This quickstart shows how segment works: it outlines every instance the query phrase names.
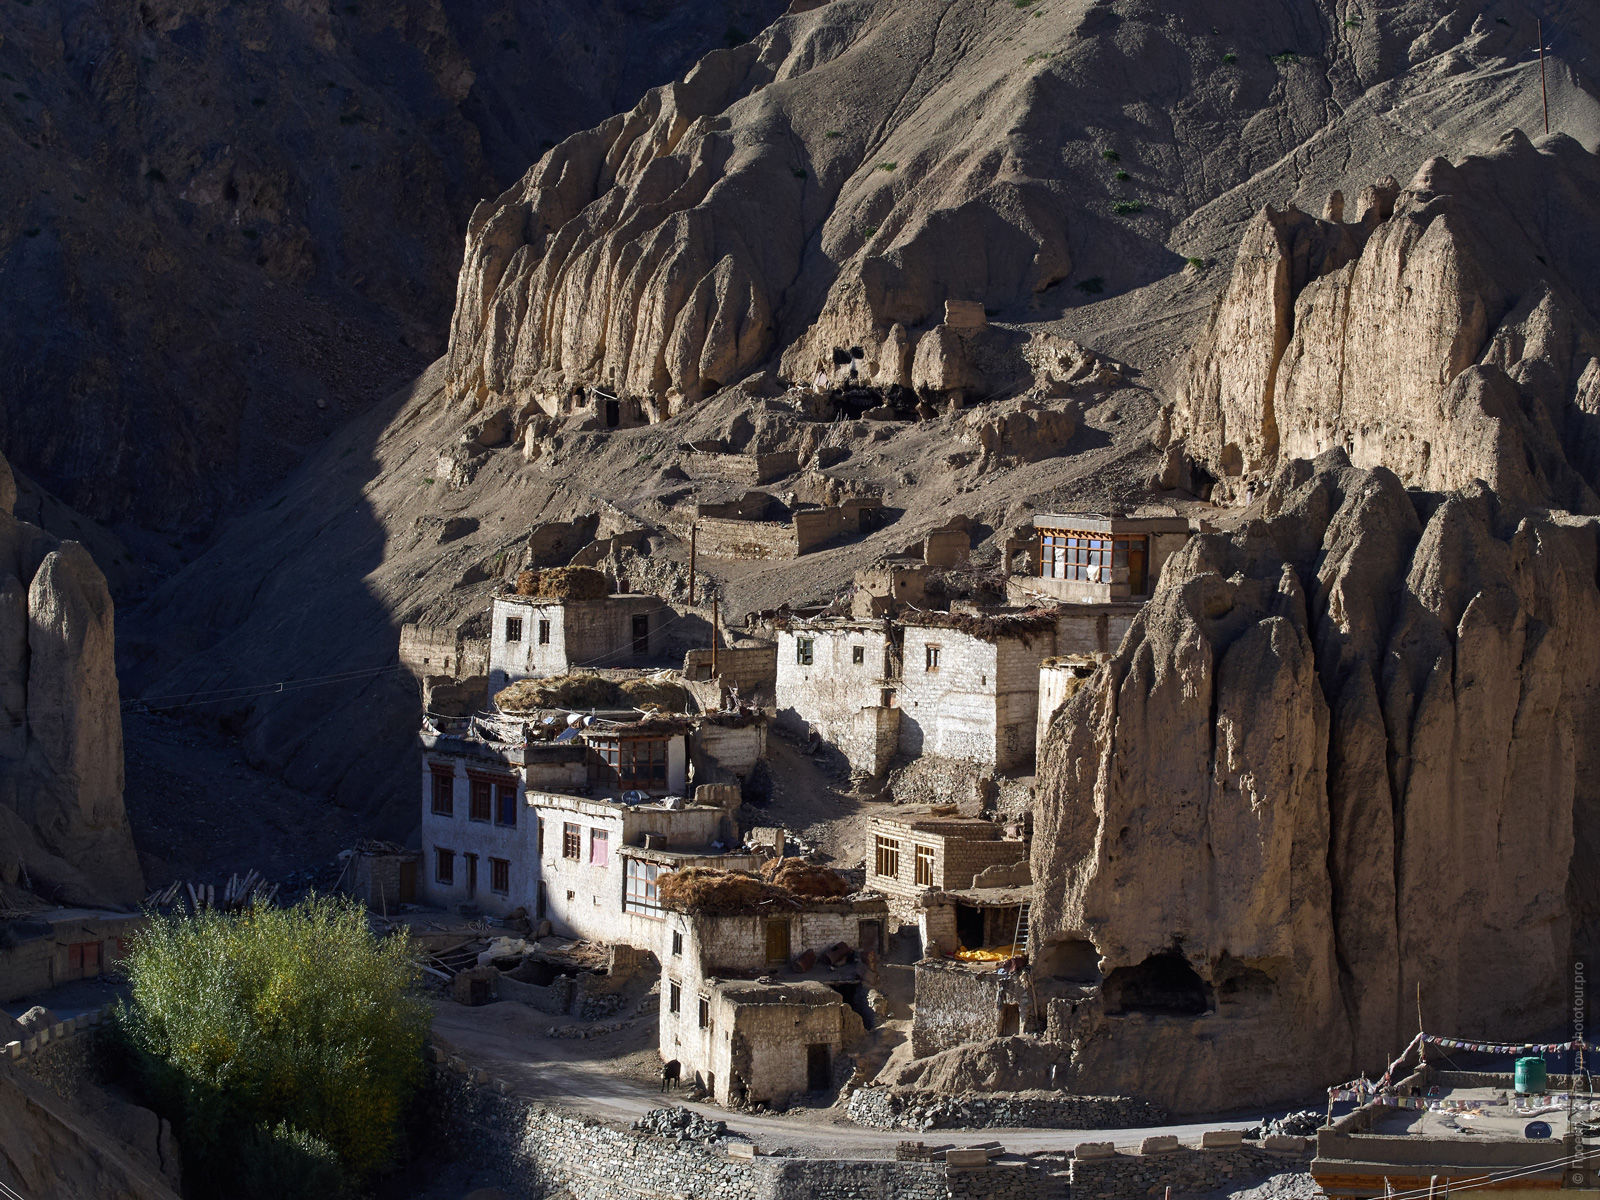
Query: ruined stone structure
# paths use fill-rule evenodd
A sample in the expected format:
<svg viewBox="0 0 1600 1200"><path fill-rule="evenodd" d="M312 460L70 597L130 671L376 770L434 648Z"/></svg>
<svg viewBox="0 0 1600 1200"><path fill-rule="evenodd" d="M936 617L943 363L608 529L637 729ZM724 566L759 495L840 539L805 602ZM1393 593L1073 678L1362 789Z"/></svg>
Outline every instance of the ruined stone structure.
<svg viewBox="0 0 1600 1200"><path fill-rule="evenodd" d="M881 501L874 497L845 497L836 504L784 506L767 493L751 492L729 503L697 505L695 521L698 552L708 557L749 560L793 558L816 550L842 538L857 535L873 528L881 514Z"/></svg>
<svg viewBox="0 0 1600 1200"><path fill-rule="evenodd" d="M1415 1030L1419 986L1424 1021L1471 1035L1515 1036L1562 1025L1569 961L1592 955L1600 928L1600 892L1579 861L1593 838L1600 766L1593 739L1600 703L1593 670L1600 616L1595 523L1517 510L1481 486L1441 497L1407 493L1388 470L1359 471L1338 452L1284 467L1266 498L1267 517L1230 536L1200 535L1182 550L1120 648L1053 721L1042 759L1033 848L1035 980L1051 1040L1072 1046L1070 1084L1129 1091L1186 1111L1288 1097L1379 1064Z"/></svg>
<svg viewBox="0 0 1600 1200"><path fill-rule="evenodd" d="M1600 217L1600 161L1572 139L1557 135L1536 148L1522 132L1512 131L1487 154L1427 161L1403 190L1390 178L1363 191L1351 222L1267 207L1248 228L1206 335L1194 347L1170 417L1170 436L1220 479L1221 496L1239 496L1253 479L1265 482L1280 461L1343 448L1358 466L1385 465L1411 486L1450 490L1484 479L1506 499L1596 512L1600 470L1600 357L1597 353L1600 259L1592 231Z"/></svg>

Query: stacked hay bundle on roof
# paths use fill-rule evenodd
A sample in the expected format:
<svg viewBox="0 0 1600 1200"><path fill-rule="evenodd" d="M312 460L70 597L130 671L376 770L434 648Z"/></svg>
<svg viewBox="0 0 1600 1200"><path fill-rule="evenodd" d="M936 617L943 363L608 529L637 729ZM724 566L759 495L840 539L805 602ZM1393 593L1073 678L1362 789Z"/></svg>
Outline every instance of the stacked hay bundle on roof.
<svg viewBox="0 0 1600 1200"><path fill-rule="evenodd" d="M517 575L516 595L551 600L591 600L605 598L611 594L611 580L605 573L593 567L555 567L538 570L524 570Z"/></svg>
<svg viewBox="0 0 1600 1200"><path fill-rule="evenodd" d="M564 710L611 709L633 706L614 682L595 674L575 674L517 681L495 695L495 703L502 712L522 714L548 709Z"/></svg>
<svg viewBox="0 0 1600 1200"><path fill-rule="evenodd" d="M740 871L727 871L706 867L688 867L663 876L658 887L662 905L685 912L731 915L767 906L796 906L799 900L792 892L770 883L751 873Z"/></svg>
<svg viewBox="0 0 1600 1200"><path fill-rule="evenodd" d="M770 860L761 866L761 874L768 882L806 899L831 899L846 896L850 890L848 883L838 872L798 857L784 857Z"/></svg>
<svg viewBox="0 0 1600 1200"><path fill-rule="evenodd" d="M697 710L691 694L679 678L674 678L666 671L657 674L623 681L620 685L620 690L631 705L641 708L651 706L665 712L688 713Z"/></svg>

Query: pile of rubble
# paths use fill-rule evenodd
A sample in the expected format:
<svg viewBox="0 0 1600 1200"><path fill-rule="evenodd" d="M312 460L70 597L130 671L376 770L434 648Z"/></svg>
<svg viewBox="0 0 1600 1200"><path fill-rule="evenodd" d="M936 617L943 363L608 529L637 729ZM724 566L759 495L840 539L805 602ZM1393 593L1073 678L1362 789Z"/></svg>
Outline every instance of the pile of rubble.
<svg viewBox="0 0 1600 1200"><path fill-rule="evenodd" d="M1277 1135L1304 1137L1314 1136L1324 1122L1323 1115L1311 1110L1304 1110L1267 1120L1260 1125L1245 1130L1243 1136L1248 1139L1258 1140Z"/></svg>
<svg viewBox="0 0 1600 1200"><path fill-rule="evenodd" d="M1071 1095L1041 1091L972 1093L956 1096L866 1086L851 1094L845 1110L855 1124L878 1129L923 1132L936 1129L973 1128L1054 1128L1087 1129L1143 1127L1163 1124L1170 1116L1160 1107L1132 1097Z"/></svg>
<svg viewBox="0 0 1600 1200"><path fill-rule="evenodd" d="M684 1143L710 1144L722 1140L727 1132L725 1122L707 1119L687 1109L679 1107L665 1107L649 1111L631 1125L634 1130Z"/></svg>

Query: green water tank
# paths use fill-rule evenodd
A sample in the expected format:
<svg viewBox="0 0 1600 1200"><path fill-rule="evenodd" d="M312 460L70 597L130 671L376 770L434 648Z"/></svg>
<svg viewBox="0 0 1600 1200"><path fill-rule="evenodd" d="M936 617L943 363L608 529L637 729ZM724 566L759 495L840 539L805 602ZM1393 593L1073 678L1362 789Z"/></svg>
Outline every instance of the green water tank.
<svg viewBox="0 0 1600 1200"><path fill-rule="evenodd" d="M1544 1058L1536 1056L1520 1057L1515 1062L1514 1076L1515 1092L1520 1095L1536 1095L1545 1093L1547 1089L1547 1072Z"/></svg>

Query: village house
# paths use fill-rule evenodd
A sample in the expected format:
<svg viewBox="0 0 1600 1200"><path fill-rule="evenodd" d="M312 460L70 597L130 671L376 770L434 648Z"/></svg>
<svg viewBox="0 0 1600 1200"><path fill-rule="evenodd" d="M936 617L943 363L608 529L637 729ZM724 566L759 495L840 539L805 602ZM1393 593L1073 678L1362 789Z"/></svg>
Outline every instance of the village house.
<svg viewBox="0 0 1600 1200"><path fill-rule="evenodd" d="M853 770L868 775L882 774L897 750L900 716L895 693L900 673L898 630L886 621L850 621L822 618L810 620L796 619L779 629L775 688L778 724L795 732L810 733L841 750Z"/></svg>
<svg viewBox="0 0 1600 1200"><path fill-rule="evenodd" d="M506 915L518 910L566 935L653 948L657 881L662 871L705 864L744 869L759 864L759 858L739 852L735 817L740 795L736 771L721 764L759 761L766 723L760 714L740 713L579 721L553 740L542 727L502 718L427 719L421 737L423 753L422 860L418 892L426 902ZM734 782L695 784L690 768L697 753L705 766L695 772Z"/></svg>
<svg viewBox="0 0 1600 1200"><path fill-rule="evenodd" d="M880 896L826 899L796 897L732 913L668 907L657 951L662 967L659 1045L663 1061L678 1061L684 1079L698 1082L720 1104L779 1103L801 1093L832 1088L840 1059L862 1034L867 976L884 946L886 905Z"/></svg>
<svg viewBox="0 0 1600 1200"><path fill-rule="evenodd" d="M492 604L488 667L490 697L496 696L511 683L522 679L564 675L579 667L630 667L654 663L669 651L663 629L675 614L660 598L649 595L617 593L593 598L557 598L515 595L496 595Z"/></svg>
<svg viewBox="0 0 1600 1200"><path fill-rule="evenodd" d="M795 558L843 538L857 535L875 528L882 515L881 499L875 496L843 497L833 504L785 503L769 493L752 490L731 501L697 505L693 522L698 553L707 557L750 560Z"/></svg>
<svg viewBox="0 0 1600 1200"><path fill-rule="evenodd" d="M1016 582L1028 593L1070 603L1106 604L1147 599L1154 589L1166 560L1186 543L1193 531L1188 520L1175 515L1149 516L1088 513L1041 514L1034 518L1031 542L1025 547L1030 567L1027 578Z"/></svg>
<svg viewBox="0 0 1600 1200"><path fill-rule="evenodd" d="M1019 828L1005 829L996 823L979 817L961 817L954 807L904 806L869 818L866 831L870 840L867 885L885 894L895 912L907 916L920 912L918 901L930 892L947 893L993 881L1013 882L1027 879L1028 846ZM958 948L954 937L942 936L936 941L946 949ZM969 939L973 947L983 943Z"/></svg>

